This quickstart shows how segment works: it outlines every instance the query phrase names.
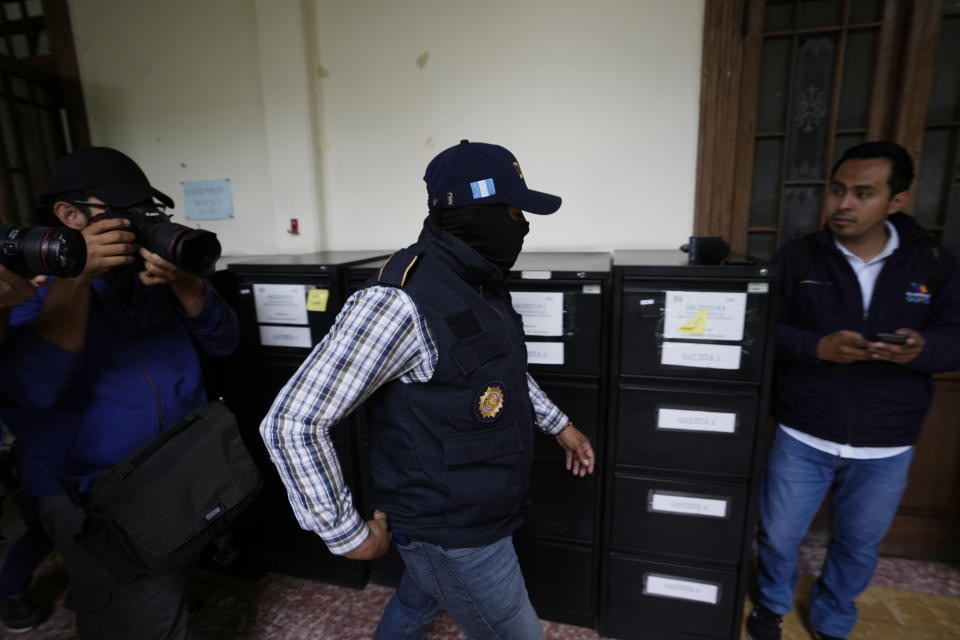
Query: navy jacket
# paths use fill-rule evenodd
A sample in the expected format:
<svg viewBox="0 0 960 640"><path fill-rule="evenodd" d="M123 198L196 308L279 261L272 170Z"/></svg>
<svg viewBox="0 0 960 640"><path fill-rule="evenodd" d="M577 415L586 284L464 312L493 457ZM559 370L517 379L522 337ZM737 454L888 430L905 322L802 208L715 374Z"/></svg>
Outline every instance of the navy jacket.
<svg viewBox="0 0 960 640"><path fill-rule="evenodd" d="M931 291L931 267L924 264L923 229L909 215L898 213L888 217L900 236L900 247L887 258L878 277L869 309L864 310L858 280L846 259L835 246L828 228L816 233L816 250L804 254L802 238L780 248L772 261L780 266L783 279L777 321L777 378L773 411L782 424L827 440L858 446L902 446L916 443L932 397L931 373L960 369L960 278L957 260L950 251L938 247L937 269L942 276L938 289ZM927 344L919 356L907 365L869 361L844 364L818 361L815 351L821 337L842 330L856 331L868 338L878 332L892 332L904 326L922 333Z"/></svg>
<svg viewBox="0 0 960 640"><path fill-rule="evenodd" d="M509 534L522 522L520 511L526 496L532 456L535 418L527 383L527 357L521 317L513 310L508 292L502 287L503 272L462 241L427 221L418 243L392 257L381 275L380 284L402 285L424 315L439 352L433 378L426 384L405 384L397 380L384 385L368 400L373 504L387 513L392 529L413 539L446 546L469 547L487 545ZM419 254L418 260L408 272L412 256Z"/></svg>

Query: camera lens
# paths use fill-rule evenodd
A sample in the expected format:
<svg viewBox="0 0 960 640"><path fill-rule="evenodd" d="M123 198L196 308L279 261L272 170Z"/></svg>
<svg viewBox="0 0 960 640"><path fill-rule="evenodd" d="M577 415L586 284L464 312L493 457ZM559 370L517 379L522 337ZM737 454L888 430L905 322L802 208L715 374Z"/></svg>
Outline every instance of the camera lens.
<svg viewBox="0 0 960 640"><path fill-rule="evenodd" d="M195 275L206 275L212 271L221 254L221 246L214 232L186 227L176 223L166 222L153 225L147 230L145 246L166 260Z"/></svg>
<svg viewBox="0 0 960 640"><path fill-rule="evenodd" d="M82 273L86 260L86 243L83 236L79 231L66 227L40 227L24 228L13 225L0 225L0 264L9 269L26 276L41 275L51 275L63 277L74 277Z"/></svg>

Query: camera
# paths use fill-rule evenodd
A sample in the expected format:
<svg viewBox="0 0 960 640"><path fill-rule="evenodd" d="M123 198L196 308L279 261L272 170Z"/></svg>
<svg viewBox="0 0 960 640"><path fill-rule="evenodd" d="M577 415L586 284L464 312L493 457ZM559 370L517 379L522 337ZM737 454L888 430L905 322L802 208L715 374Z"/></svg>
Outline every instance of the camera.
<svg viewBox="0 0 960 640"><path fill-rule="evenodd" d="M213 270L221 254L221 246L215 233L206 230L194 229L169 221L172 216L165 213L161 205L137 205L121 209L108 207L106 212L92 218L91 222L101 219L112 218L126 218L131 222L129 230L134 233L137 243L184 270L199 276L209 275Z"/></svg>
<svg viewBox="0 0 960 640"><path fill-rule="evenodd" d="M87 255L85 239L79 231L66 227L39 227L25 228L13 225L0 224L0 265L23 276L50 275L65 277L76 277L83 271Z"/></svg>

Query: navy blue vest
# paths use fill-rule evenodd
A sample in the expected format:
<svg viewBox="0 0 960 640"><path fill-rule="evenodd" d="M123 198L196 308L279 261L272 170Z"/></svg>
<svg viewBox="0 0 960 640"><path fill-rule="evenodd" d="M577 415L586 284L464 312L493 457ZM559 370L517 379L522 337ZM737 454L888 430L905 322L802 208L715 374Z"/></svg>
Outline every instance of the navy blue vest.
<svg viewBox="0 0 960 640"><path fill-rule="evenodd" d="M367 507L387 512L391 530L414 539L452 547L469 547L489 544L513 532L522 522L520 511L526 496L532 456L535 418L526 381L527 358L521 318L513 309L508 292L502 286L503 273L466 244L427 220L417 243L395 254L379 274L379 283L402 287L423 314L438 349L438 363L429 383L390 382L376 392L367 403L370 440L368 465L372 476L372 503Z"/></svg>

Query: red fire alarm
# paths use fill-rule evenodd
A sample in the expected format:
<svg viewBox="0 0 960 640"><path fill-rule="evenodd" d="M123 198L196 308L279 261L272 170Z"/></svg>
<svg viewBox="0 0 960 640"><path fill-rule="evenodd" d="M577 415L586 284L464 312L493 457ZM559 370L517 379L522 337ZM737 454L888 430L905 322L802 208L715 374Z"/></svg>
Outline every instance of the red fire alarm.
<svg viewBox="0 0 960 640"><path fill-rule="evenodd" d="M298 218L290 218L290 228L286 231L291 234L298 235L299 233L298 222Z"/></svg>

